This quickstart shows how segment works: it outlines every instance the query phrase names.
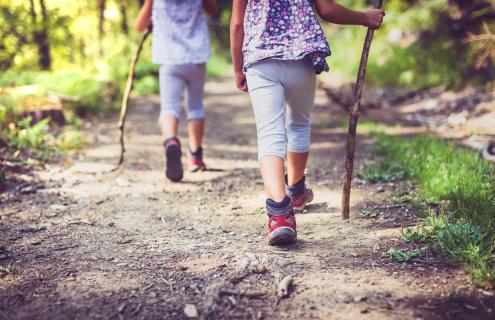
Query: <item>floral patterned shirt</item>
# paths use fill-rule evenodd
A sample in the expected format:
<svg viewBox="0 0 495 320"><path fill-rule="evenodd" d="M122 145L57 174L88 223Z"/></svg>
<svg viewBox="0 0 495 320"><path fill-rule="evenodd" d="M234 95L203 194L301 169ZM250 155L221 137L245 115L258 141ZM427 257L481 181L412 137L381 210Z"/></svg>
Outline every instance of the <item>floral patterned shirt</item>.
<svg viewBox="0 0 495 320"><path fill-rule="evenodd" d="M248 0L244 20L244 41L243 45L244 69L248 68L250 64L268 58L284 60L297 60L309 56L315 68L315 72L318 74L329 69L325 59L330 53L330 49L312 5L312 0Z"/></svg>
<svg viewBox="0 0 495 320"><path fill-rule="evenodd" d="M154 0L152 8L152 20L153 24L152 41L152 59L155 64L195 64L204 63L209 59L211 54L209 37L207 23L202 4L202 0Z"/></svg>

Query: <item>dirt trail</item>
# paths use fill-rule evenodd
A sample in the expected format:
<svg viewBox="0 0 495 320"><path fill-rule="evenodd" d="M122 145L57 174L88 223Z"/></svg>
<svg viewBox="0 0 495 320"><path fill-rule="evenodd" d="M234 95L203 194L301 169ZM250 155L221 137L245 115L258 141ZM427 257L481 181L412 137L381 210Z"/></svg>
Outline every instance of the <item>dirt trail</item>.
<svg viewBox="0 0 495 320"><path fill-rule="evenodd" d="M375 186L355 184L352 198L354 215L348 223L340 219L339 204L345 132L341 128L337 108L331 110L325 97L319 94L315 113L309 179L315 190L315 200L306 213L297 215L299 242L283 249L266 245L263 208L264 195L257 168L254 122L247 95L237 92L229 79L209 81L206 90L207 129L205 146L207 163L212 170L194 174L187 173L182 183L172 183L164 179L161 140L157 126L158 100L156 96L138 100L128 116L126 165L124 171L109 172L119 156L115 120L95 124L91 142L79 158L54 165L36 173L40 182L34 193L23 194L1 205L0 226L0 244L8 250L0 260L0 266L13 265L17 272L0 278L0 319L185 319L184 307L193 316L195 308L200 318L221 319L446 319L493 319L495 311L493 297L481 295L459 267L445 265L439 257L428 253L414 263L399 264L382 255L391 246L404 247L400 237L401 226L415 220L411 208L387 208L395 185L383 185L384 193ZM277 301L276 284L284 275L293 275L294 283L289 298ZM366 219L358 216L358 210L371 205L380 206L386 212L380 219ZM370 137L361 136L359 156L364 156L363 147L371 143ZM33 224L35 231L23 233L21 229ZM180 134L186 145L185 131Z"/></svg>

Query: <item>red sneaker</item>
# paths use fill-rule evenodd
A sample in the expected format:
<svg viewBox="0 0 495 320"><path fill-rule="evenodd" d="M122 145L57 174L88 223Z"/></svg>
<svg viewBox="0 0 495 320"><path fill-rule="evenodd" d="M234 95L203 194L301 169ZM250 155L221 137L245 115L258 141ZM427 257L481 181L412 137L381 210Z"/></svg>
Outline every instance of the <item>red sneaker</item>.
<svg viewBox="0 0 495 320"><path fill-rule="evenodd" d="M183 176L183 169L181 159L181 146L180 142L177 137L172 137L165 140L164 145L165 150L166 166L166 175L169 180L176 182L182 180Z"/></svg>
<svg viewBox="0 0 495 320"><path fill-rule="evenodd" d="M194 153L190 151L189 152L189 171L192 172L204 171L206 170L206 166L203 160L203 150L201 147Z"/></svg>
<svg viewBox="0 0 495 320"><path fill-rule="evenodd" d="M268 216L267 230L269 234L269 245L278 245L289 244L295 242L297 237L296 222L293 208L291 204L285 208L280 209L271 207L267 204L266 209Z"/></svg>
<svg viewBox="0 0 495 320"><path fill-rule="evenodd" d="M289 195L295 211L302 212L305 208L307 204L311 202L314 198L314 194L311 187L308 183L305 182L304 191L304 192L298 195L291 195L289 192Z"/></svg>

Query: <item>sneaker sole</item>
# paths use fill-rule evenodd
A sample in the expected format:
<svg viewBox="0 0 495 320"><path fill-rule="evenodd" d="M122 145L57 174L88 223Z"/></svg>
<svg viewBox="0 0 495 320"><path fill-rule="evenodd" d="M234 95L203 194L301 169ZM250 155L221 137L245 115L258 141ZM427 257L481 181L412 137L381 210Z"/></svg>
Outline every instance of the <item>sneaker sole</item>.
<svg viewBox="0 0 495 320"><path fill-rule="evenodd" d="M194 166L196 167L192 167L188 170L193 173L195 172L204 171L208 170L207 169L206 166Z"/></svg>
<svg viewBox="0 0 495 320"><path fill-rule="evenodd" d="M303 206L298 207L294 207L294 211L300 212L304 211L304 210L309 203L313 201L314 197L314 195L310 195L312 196L305 202Z"/></svg>
<svg viewBox="0 0 495 320"><path fill-rule="evenodd" d="M180 181L183 177L183 170L181 160L181 152L180 147L176 145L171 145L166 150L166 177L172 181L176 182Z"/></svg>
<svg viewBox="0 0 495 320"><path fill-rule="evenodd" d="M295 242L297 238L297 234L295 230L291 228L287 227L280 227L272 232L269 236L269 239L268 244L271 245L279 245L290 244Z"/></svg>

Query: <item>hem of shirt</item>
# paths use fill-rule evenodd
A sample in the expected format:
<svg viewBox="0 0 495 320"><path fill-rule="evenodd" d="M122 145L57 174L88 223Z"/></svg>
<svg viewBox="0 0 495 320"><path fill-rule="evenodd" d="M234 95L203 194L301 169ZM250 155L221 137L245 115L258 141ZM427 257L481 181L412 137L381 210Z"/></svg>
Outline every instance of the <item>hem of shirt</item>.
<svg viewBox="0 0 495 320"><path fill-rule="evenodd" d="M243 68L243 73L246 73L248 67L255 63L263 61L269 59L271 59L283 61L291 61L289 60L296 61L301 60L313 53L316 52L320 52L326 55L322 58L324 59L331 55L331 51L325 52L326 51L317 50L313 50L315 51L306 52L302 55L297 57L291 58L286 58L282 56L270 56L258 59L244 63ZM323 70L317 73L316 67L317 66L312 63L312 64L315 70L315 73L318 74L324 71L327 72L329 71L329 67L327 63L325 61L325 63L328 67Z"/></svg>
<svg viewBox="0 0 495 320"><path fill-rule="evenodd" d="M170 60L166 60L152 59L152 63L158 65L178 65L197 64L205 64L210 60L211 56L211 55L206 58L196 59L198 60L193 59L185 61L186 60L176 60L178 61Z"/></svg>

